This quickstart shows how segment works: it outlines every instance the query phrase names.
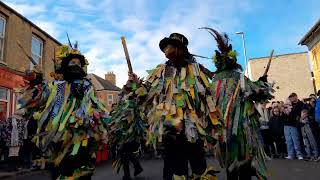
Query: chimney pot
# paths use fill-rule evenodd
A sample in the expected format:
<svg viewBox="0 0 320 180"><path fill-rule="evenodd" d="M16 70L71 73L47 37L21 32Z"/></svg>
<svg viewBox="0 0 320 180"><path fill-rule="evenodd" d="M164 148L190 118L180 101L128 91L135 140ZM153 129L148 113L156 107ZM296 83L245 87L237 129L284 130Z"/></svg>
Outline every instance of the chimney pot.
<svg viewBox="0 0 320 180"><path fill-rule="evenodd" d="M116 76L111 70L109 73L108 71L106 75L105 73L105 80L107 80L113 84L114 85L116 85Z"/></svg>

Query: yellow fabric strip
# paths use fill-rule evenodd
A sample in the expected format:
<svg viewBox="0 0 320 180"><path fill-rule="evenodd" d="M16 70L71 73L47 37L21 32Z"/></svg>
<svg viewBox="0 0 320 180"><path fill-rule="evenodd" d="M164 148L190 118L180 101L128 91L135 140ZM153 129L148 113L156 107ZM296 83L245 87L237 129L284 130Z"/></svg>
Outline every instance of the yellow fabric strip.
<svg viewBox="0 0 320 180"><path fill-rule="evenodd" d="M68 151L69 147L71 146L71 142L70 142L67 144L66 145L62 153L59 153L58 157L54 160L55 167L56 166L58 166Z"/></svg>
<svg viewBox="0 0 320 180"><path fill-rule="evenodd" d="M194 77L193 66L190 64L188 66L188 75L190 75L193 79Z"/></svg>
<svg viewBox="0 0 320 180"><path fill-rule="evenodd" d="M88 139L86 139L82 141L82 146L86 147L88 143Z"/></svg>
<svg viewBox="0 0 320 180"><path fill-rule="evenodd" d="M56 95L57 91L57 85L53 85L51 82L49 85L49 90L50 88L51 92L46 103L45 109L41 112L36 112L33 116L33 117L35 120L39 120L42 117L43 113L47 111L50 106L50 104L51 104L53 100Z"/></svg>
<svg viewBox="0 0 320 180"><path fill-rule="evenodd" d="M72 104L72 105L69 111L63 121L60 125L58 131L62 132L61 131L65 128L65 125L70 116L73 111L76 101L76 100L74 97Z"/></svg>
<svg viewBox="0 0 320 180"><path fill-rule="evenodd" d="M209 82L205 75L201 70L200 72L200 76L206 87L209 87Z"/></svg>
<svg viewBox="0 0 320 180"><path fill-rule="evenodd" d="M190 93L193 100L195 99L195 95L194 88L192 87L190 87Z"/></svg>

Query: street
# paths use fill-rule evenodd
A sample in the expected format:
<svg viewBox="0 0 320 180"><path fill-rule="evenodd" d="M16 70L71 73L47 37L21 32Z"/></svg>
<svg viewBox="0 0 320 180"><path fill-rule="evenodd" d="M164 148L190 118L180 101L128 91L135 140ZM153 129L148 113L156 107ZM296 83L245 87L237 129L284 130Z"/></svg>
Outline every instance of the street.
<svg viewBox="0 0 320 180"><path fill-rule="evenodd" d="M314 162L310 162L294 160L273 160L268 162L269 171L271 176L270 179L273 180L318 180L320 177L320 163ZM162 180L162 160L145 160L141 162L145 171L134 180ZM122 176L114 173L110 163L105 164L98 167L94 176L92 180L120 180ZM31 175L22 176L13 178L19 180L46 180L51 178L48 173L44 171L44 172L39 173ZM222 171L219 175L219 180L226 180ZM217 167L216 163L210 160L209 164L213 164Z"/></svg>

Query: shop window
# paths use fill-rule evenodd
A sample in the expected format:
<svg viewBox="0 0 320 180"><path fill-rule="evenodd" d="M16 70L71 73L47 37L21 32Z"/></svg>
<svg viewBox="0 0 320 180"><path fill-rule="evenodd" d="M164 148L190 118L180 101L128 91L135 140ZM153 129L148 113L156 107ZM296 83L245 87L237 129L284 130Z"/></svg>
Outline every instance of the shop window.
<svg viewBox="0 0 320 180"><path fill-rule="evenodd" d="M6 120L4 119L8 118L9 113L9 109L10 105L9 106L10 98L10 93L9 89L1 87L0 88L0 120Z"/></svg>
<svg viewBox="0 0 320 180"><path fill-rule="evenodd" d="M42 59L43 51L43 41L39 38L35 36L32 36L32 44L31 51L33 60L38 64L40 64ZM34 65L33 64L31 61L30 68L31 69L32 69Z"/></svg>
<svg viewBox="0 0 320 180"><path fill-rule="evenodd" d="M4 48L5 34L6 19L4 17L0 16L0 61L3 61Z"/></svg>

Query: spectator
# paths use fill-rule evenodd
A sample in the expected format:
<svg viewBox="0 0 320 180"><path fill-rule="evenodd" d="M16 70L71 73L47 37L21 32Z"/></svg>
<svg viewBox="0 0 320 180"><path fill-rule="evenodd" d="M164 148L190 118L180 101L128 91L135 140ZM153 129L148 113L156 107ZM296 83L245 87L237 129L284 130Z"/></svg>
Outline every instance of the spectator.
<svg viewBox="0 0 320 180"><path fill-rule="evenodd" d="M320 126L320 89L317 94L318 96L317 100L316 98L315 107L315 120Z"/></svg>
<svg viewBox="0 0 320 180"><path fill-rule="evenodd" d="M272 112L274 108L279 107L280 107L280 101L272 101L271 105L268 109L269 113L269 117L271 118L273 114Z"/></svg>
<svg viewBox="0 0 320 180"><path fill-rule="evenodd" d="M35 136L37 129L37 124L36 120L32 119L25 121L25 125L24 142L20 153L22 160L23 164L25 168L30 169L32 168L32 158L35 151L35 149L36 145L32 142L32 138L34 134Z"/></svg>
<svg viewBox="0 0 320 180"><path fill-rule="evenodd" d="M309 97L310 99L308 105L309 117L310 115L311 121L315 122L315 110L316 102L316 98L311 95Z"/></svg>
<svg viewBox="0 0 320 180"><path fill-rule="evenodd" d="M309 97L309 98L313 98L316 99L318 97L314 94L310 94Z"/></svg>
<svg viewBox="0 0 320 180"><path fill-rule="evenodd" d="M303 160L300 143L300 138L299 132L297 128L299 122L299 118L301 111L303 107L303 103L300 101L295 93L293 93L289 96L289 100L286 101L284 105L284 111L288 116L287 120L284 123L284 131L287 147L288 155L285 159L294 159L296 155L299 160Z"/></svg>
<svg viewBox="0 0 320 180"><path fill-rule="evenodd" d="M284 101L279 101L279 105L281 108L284 104Z"/></svg>
<svg viewBox="0 0 320 180"><path fill-rule="evenodd" d="M279 106L279 101L273 101L271 105L271 107L272 109Z"/></svg>
<svg viewBox="0 0 320 180"><path fill-rule="evenodd" d="M272 117L270 118L269 125L270 130L272 139L271 143L276 145L276 148L273 148L274 152L272 153L277 157L283 158L285 153L285 149L284 132L284 122L286 117L285 116L281 111L280 113L280 109L279 107L275 107L272 112Z"/></svg>
<svg viewBox="0 0 320 180"><path fill-rule="evenodd" d="M266 109L266 105L265 103L263 104L259 104L257 105L257 109L260 115L259 121L260 123L260 130L264 145L264 149L268 157L268 158L272 156L272 142L271 135L269 127L269 115L267 107Z"/></svg>
<svg viewBox="0 0 320 180"><path fill-rule="evenodd" d="M20 147L23 145L24 127L24 121L22 117L24 113L24 109L20 109L13 115L9 118L7 120L5 124L5 131L7 131L3 134L6 142L6 146L9 147L9 167L10 171L14 171L18 170L19 156Z"/></svg>
<svg viewBox="0 0 320 180"><path fill-rule="evenodd" d="M4 133L6 132L5 129L5 125L6 119L4 113L1 113L0 111L0 161L2 160L6 160L8 156L8 147L7 149L6 144L4 138Z"/></svg>
<svg viewBox="0 0 320 180"><path fill-rule="evenodd" d="M306 153L307 153L307 158L310 160L314 161L318 161L320 160L318 152L318 146L313 131L314 131L312 125L310 121L310 117L307 109L303 109L301 112L301 116L300 121L302 125L301 126L301 130L303 138L303 141Z"/></svg>

